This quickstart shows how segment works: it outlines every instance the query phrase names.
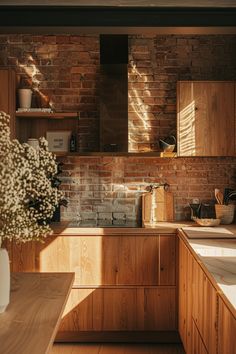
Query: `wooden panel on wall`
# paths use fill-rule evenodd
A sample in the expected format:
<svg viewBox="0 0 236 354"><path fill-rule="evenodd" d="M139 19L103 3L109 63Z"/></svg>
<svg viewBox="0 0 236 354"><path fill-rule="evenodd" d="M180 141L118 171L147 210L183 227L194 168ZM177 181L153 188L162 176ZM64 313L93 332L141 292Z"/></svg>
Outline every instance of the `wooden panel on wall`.
<svg viewBox="0 0 236 354"><path fill-rule="evenodd" d="M160 265L159 281L159 285L175 285L176 281L175 282L176 268L176 240L175 235L166 236L162 235L161 235L159 239L160 245L159 249Z"/></svg>
<svg viewBox="0 0 236 354"><path fill-rule="evenodd" d="M47 119L46 118L24 117L17 117L17 136L20 142L27 142L28 138L33 138L46 137L46 131L70 131L75 133L78 132L78 117L70 118L65 118L55 119L51 118Z"/></svg>
<svg viewBox="0 0 236 354"><path fill-rule="evenodd" d="M11 137L14 138L15 136L15 115L16 105L15 101L16 89L15 87L16 83L16 75L14 70L6 69L0 69L0 83L1 87L0 96L0 111L2 111L10 115L11 119L10 118L10 123Z"/></svg>
<svg viewBox="0 0 236 354"><path fill-rule="evenodd" d="M218 318L219 322L218 327L218 353L221 354L235 354L236 352L236 319L221 299L219 299L219 314Z"/></svg>

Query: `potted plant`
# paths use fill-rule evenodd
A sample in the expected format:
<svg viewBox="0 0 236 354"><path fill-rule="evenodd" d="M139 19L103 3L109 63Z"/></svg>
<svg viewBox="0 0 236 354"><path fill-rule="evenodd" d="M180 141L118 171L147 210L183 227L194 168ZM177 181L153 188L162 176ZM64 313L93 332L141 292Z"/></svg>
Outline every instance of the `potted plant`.
<svg viewBox="0 0 236 354"><path fill-rule="evenodd" d="M64 199L62 192L55 186L55 177L57 174L57 166L54 155L48 151L47 142L44 138L39 138L39 148L35 149L31 146L25 143L21 144L18 140L10 140L9 116L0 111L0 218L0 243L6 239L24 242L35 240L42 240L52 232L47 220L51 219L56 208ZM4 311L9 301L10 284L9 261L6 250L0 249L0 312Z"/></svg>

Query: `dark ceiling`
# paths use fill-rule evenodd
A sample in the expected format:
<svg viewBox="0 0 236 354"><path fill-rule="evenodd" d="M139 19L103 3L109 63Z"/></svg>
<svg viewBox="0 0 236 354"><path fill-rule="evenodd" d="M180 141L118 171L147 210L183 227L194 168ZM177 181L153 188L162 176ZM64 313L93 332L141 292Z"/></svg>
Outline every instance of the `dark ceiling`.
<svg viewBox="0 0 236 354"><path fill-rule="evenodd" d="M213 8L220 7L236 7L236 3L235 0L179 0L1 0L0 5L9 5L13 6L18 5L31 5L35 6L39 5L52 6L97 6L134 7L209 7Z"/></svg>
<svg viewBox="0 0 236 354"><path fill-rule="evenodd" d="M120 27L124 26L129 27L165 27L169 26L182 27L227 26L236 26L236 7L231 9L223 8L170 8L163 7L159 8L141 7L103 7L83 6L79 7L67 6L68 7L60 6L1 6L0 17L0 25L5 27L18 26L26 27L45 26L49 27L58 26L78 26L83 27L96 26L111 27L113 26Z"/></svg>

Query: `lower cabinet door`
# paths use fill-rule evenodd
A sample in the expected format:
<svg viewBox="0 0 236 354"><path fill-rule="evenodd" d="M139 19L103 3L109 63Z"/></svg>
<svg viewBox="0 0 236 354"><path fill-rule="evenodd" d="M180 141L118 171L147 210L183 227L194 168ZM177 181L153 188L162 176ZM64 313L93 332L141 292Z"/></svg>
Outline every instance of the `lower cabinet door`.
<svg viewBox="0 0 236 354"><path fill-rule="evenodd" d="M192 337L191 353L186 353L189 354L208 354L208 352L204 344L196 326L193 320L192 321L192 327L191 325L192 330L192 334L191 339ZM211 353L213 354L213 352Z"/></svg>
<svg viewBox="0 0 236 354"><path fill-rule="evenodd" d="M219 310L218 341L218 353L221 354L236 354L236 319L221 299L219 299Z"/></svg>
<svg viewBox="0 0 236 354"><path fill-rule="evenodd" d="M59 331L129 331L138 330L142 331L149 330L156 331L161 330L168 331L172 331L176 330L176 322L175 289L171 288L167 289L145 288L120 288L116 289L108 288L94 288L92 289L72 289L62 319Z"/></svg>
<svg viewBox="0 0 236 354"><path fill-rule="evenodd" d="M193 264L192 291L192 315L200 334L209 353L217 353L217 345L216 341L217 335L217 328L216 324L217 320L217 293L215 289L210 282L198 263L194 260Z"/></svg>
<svg viewBox="0 0 236 354"><path fill-rule="evenodd" d="M173 331L177 329L176 306L176 294L174 288L138 288L137 291L137 312L138 316L137 323L137 330L160 331Z"/></svg>

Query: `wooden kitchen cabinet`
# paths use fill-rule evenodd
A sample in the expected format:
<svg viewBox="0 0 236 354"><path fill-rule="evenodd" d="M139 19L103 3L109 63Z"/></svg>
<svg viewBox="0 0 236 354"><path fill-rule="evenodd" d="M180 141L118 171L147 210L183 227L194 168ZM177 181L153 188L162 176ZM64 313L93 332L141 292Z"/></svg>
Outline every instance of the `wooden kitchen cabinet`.
<svg viewBox="0 0 236 354"><path fill-rule="evenodd" d="M139 236L107 236L60 236L47 238L44 243L31 242L24 244L13 244L13 271L41 271L48 272L59 271L64 272L68 271L75 272L75 281L74 286L113 285L147 285L156 286L160 285L175 286L176 260L175 250L176 246L176 239L175 235L159 235L155 236L151 235Z"/></svg>
<svg viewBox="0 0 236 354"><path fill-rule="evenodd" d="M236 319L232 313L224 302L220 297L219 299L219 309L218 324L219 322L218 329L218 353L221 354L236 354Z"/></svg>
<svg viewBox="0 0 236 354"><path fill-rule="evenodd" d="M194 258L193 261L192 284L192 318L195 323L198 330L201 336L203 342L206 348L209 353L216 353L217 343L216 344L217 332L216 322L217 320L217 294L216 290L211 283L205 274L200 266Z"/></svg>
<svg viewBox="0 0 236 354"><path fill-rule="evenodd" d="M177 83L177 124L178 146L178 156L235 156L235 82L201 81L186 81Z"/></svg>
<svg viewBox="0 0 236 354"><path fill-rule="evenodd" d="M192 320L191 325L192 340L191 343L191 351L190 351L186 353L199 354L208 354L208 352L205 346L194 320ZM213 352L211 353L213 354ZM215 351L214 353L216 353Z"/></svg>
<svg viewBox="0 0 236 354"><path fill-rule="evenodd" d="M171 288L167 289L161 288L136 288L118 287L116 288L92 288L72 289L66 308L62 317L62 322L60 328L60 332L73 331L71 332L84 331L176 331L175 290Z"/></svg>
<svg viewBox="0 0 236 354"><path fill-rule="evenodd" d="M205 274L201 267L182 240L179 238L179 331L186 353L190 354L193 353L216 353L217 351L217 298L217 292Z"/></svg>
<svg viewBox="0 0 236 354"><path fill-rule="evenodd" d="M187 288L187 271L185 271L189 268L187 267L188 263L188 252L187 248L184 243L180 240L179 241L179 283L178 281L179 289L179 296L178 300L179 300L178 304L179 308L178 325L180 335L186 352L188 352L187 347L188 349L187 342L187 328L189 329L187 325L187 318L188 310L187 312L188 306L187 297L188 293Z"/></svg>
<svg viewBox="0 0 236 354"><path fill-rule="evenodd" d="M121 233L101 235L60 235L47 238L44 243L30 242L26 244L12 244L12 266L14 271L71 272L75 272L75 280L57 337L64 341L70 339L82 341L81 330L89 341L96 333L119 332L132 331L157 333L161 331L173 333L167 338L178 338L177 333L176 280L176 235L172 234L157 235L144 232L131 235L122 229ZM153 335L152 340L161 340L163 336ZM103 334L103 340L111 339L110 335ZM117 338L114 334L113 341Z"/></svg>
<svg viewBox="0 0 236 354"><path fill-rule="evenodd" d="M11 69L0 69L0 111L2 111L10 115L10 123L11 137L14 138L15 136L15 115L16 103L15 99L16 87L16 80L15 71Z"/></svg>

